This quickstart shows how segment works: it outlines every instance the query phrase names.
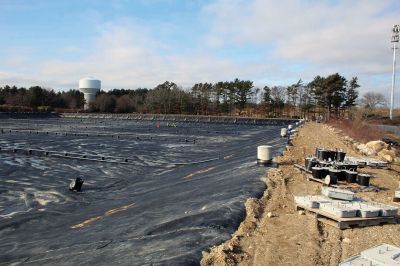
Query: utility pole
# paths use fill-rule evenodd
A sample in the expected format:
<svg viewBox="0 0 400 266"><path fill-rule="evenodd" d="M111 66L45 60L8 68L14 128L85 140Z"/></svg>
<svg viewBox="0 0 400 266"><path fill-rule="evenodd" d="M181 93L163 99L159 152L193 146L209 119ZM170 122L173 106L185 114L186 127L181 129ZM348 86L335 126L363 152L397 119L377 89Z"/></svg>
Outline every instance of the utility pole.
<svg viewBox="0 0 400 266"><path fill-rule="evenodd" d="M400 25L394 25L393 28L392 33L392 37L391 41L393 44L393 68L392 81L391 96L390 115L390 120L393 120L393 115L394 95L395 80L396 68L396 49L397 49L396 45L399 41L399 39Z"/></svg>

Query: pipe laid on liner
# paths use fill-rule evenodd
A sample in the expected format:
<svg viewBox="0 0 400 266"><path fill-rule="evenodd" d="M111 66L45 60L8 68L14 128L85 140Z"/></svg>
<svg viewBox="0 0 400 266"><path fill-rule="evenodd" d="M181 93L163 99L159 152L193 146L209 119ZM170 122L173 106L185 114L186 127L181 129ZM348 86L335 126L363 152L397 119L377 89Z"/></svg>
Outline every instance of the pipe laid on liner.
<svg viewBox="0 0 400 266"><path fill-rule="evenodd" d="M45 156L48 156L51 152L53 157L59 157L75 159L93 161L104 162L115 163L135 165L136 164L128 162L129 159L135 161L135 159L131 158L112 156L110 156L87 154L68 152L68 157L60 155L61 152L55 151L46 151L38 149L30 149L33 151L45 152ZM142 160L146 163L152 163L160 165L169 165L173 166L186 165L190 165L204 163L219 160L223 160L225 156L223 155L218 157L211 158L203 160L191 162L163 162L148 160ZM82 156L99 157L101 156L101 160L97 159L87 158L82 158ZM271 144L279 142L279 138L274 140L267 143L273 145ZM118 159L122 161L107 161L107 159ZM258 142L261 143L265 141L264 139ZM16 152L17 148L14 148L13 151ZM78 157L70 156L74 155Z"/></svg>

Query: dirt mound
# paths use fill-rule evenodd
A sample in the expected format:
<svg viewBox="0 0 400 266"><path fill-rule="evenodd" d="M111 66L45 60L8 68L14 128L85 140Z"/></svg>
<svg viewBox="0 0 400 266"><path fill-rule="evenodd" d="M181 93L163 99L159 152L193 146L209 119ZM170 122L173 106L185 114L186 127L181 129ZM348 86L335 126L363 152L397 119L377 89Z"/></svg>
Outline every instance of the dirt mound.
<svg viewBox="0 0 400 266"><path fill-rule="evenodd" d="M233 235L232 239L212 249L207 253L203 253L202 265L338 265L340 261L357 254L365 249L383 242L400 246L400 235L396 232L400 229L400 225L388 225L350 229L342 231L336 228L320 223L310 215L295 211L293 195L320 194L320 184L311 181L307 181L305 175L293 167L294 163L304 164L304 156L314 153L316 147L335 148L344 149L350 156L358 156L350 143L346 145L343 137L330 127L314 123L310 123L303 127L294 141L294 146L275 160L282 166L269 172L267 178L267 185L268 189L260 200L251 199L246 202L247 217ZM393 165L392 169L377 169L365 168L360 170L374 175L370 183L379 188L381 192L368 192L358 193L357 196L384 203L391 203L391 198L398 185L399 175L398 169Z"/></svg>

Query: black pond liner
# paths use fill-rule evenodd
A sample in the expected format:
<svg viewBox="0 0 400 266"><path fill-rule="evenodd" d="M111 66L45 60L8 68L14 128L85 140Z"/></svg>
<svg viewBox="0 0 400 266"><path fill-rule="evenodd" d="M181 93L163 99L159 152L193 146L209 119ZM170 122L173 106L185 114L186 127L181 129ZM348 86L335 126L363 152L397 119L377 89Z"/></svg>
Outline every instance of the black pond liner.
<svg viewBox="0 0 400 266"><path fill-rule="evenodd" d="M369 186L370 182L371 175L362 173L359 173L357 177L357 183L362 186Z"/></svg>
<svg viewBox="0 0 400 266"><path fill-rule="evenodd" d="M223 124L177 123L178 132L164 123L156 131L154 122L146 121L107 120L107 129L98 129L94 121L104 121L87 119L82 122L72 119L48 120L37 120L38 125L32 125L30 120L11 121L8 126L16 130L33 127L44 132L68 132L67 137L62 134L25 134L22 139L20 133L0 134L1 146L10 150L10 152L0 151L0 233L2 242L0 246L0 262L7 265L28 262L37 265L198 265L204 251L229 239L245 216L245 199L261 196L266 188L262 178L269 168L256 165L257 145L270 145L274 147L273 156L279 155L286 146L285 139L280 138L280 126L256 126ZM57 157L43 156L49 151L59 151L61 155L76 153L94 155L101 157L116 156L129 159L129 164L110 163L106 160L90 161L61 156ZM81 175L85 181L81 192L69 192L69 181ZM33 149L43 149L45 154L40 155L34 152L30 155L17 152L17 148ZM196 139L196 143L188 142L177 143L177 139ZM95 136L100 130L104 136L90 139L86 135ZM40 201L44 196L48 203L42 206ZM222 135L206 131L227 132ZM109 137L112 135L124 136L119 139ZM193 133L185 133L182 129L190 129ZM76 229L72 226L84 224ZM162 142L156 138L167 139ZM131 136L128 140L124 134ZM71 126L75 127L69 132Z"/></svg>

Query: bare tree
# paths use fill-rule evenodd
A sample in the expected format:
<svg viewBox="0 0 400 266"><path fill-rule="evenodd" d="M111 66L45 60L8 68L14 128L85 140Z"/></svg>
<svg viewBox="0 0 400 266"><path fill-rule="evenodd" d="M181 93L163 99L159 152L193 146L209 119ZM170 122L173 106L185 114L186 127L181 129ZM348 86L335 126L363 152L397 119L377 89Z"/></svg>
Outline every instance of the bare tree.
<svg viewBox="0 0 400 266"><path fill-rule="evenodd" d="M365 108L374 109L378 106L383 106L386 104L386 100L383 94L380 93L368 92L364 94L361 99L361 103Z"/></svg>
<svg viewBox="0 0 400 266"><path fill-rule="evenodd" d="M287 87L279 86L273 86L270 90L271 103L272 103L273 108L274 116L281 116L285 104L286 88Z"/></svg>

